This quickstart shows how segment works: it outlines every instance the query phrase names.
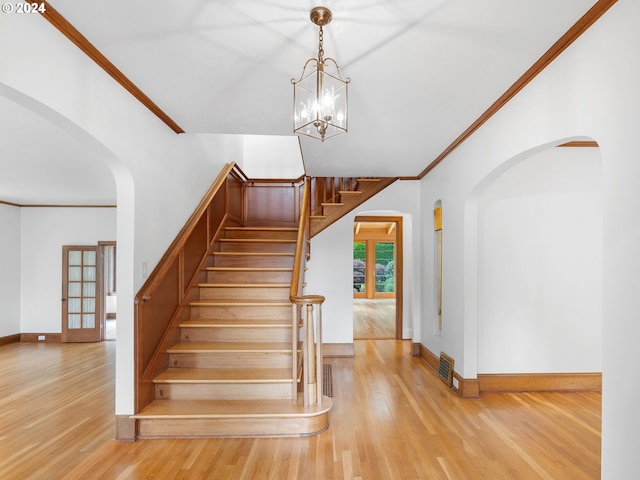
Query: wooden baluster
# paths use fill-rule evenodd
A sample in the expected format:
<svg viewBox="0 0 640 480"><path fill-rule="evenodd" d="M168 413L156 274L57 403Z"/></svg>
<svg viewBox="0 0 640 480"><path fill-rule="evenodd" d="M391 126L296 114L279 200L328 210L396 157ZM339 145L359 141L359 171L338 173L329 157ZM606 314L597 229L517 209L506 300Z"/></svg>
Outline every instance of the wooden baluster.
<svg viewBox="0 0 640 480"><path fill-rule="evenodd" d="M323 387L323 368L322 335L322 303L318 303L316 313L316 349L315 353L316 369L316 404L320 405L322 404L324 388Z"/></svg>
<svg viewBox="0 0 640 480"><path fill-rule="evenodd" d="M298 373L298 350L299 328L300 318L299 313L300 309L298 305L292 303L292 400L294 404L298 402L298 387L297 383Z"/></svg>
<svg viewBox="0 0 640 480"><path fill-rule="evenodd" d="M305 309L305 337L306 339L304 348L306 369L305 370L306 376L305 380L306 384L305 395L305 406L311 405L315 404L316 396L316 373L315 350L315 340L313 314L313 304L307 303Z"/></svg>

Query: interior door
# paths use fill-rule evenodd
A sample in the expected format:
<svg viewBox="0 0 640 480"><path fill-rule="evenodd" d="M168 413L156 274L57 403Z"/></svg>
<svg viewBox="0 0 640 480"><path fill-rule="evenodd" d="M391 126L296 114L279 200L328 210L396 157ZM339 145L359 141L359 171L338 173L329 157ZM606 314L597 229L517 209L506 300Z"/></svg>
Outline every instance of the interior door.
<svg viewBox="0 0 640 480"><path fill-rule="evenodd" d="M94 342L102 340L101 321L101 304L102 288L98 246L63 246L62 314L62 342Z"/></svg>

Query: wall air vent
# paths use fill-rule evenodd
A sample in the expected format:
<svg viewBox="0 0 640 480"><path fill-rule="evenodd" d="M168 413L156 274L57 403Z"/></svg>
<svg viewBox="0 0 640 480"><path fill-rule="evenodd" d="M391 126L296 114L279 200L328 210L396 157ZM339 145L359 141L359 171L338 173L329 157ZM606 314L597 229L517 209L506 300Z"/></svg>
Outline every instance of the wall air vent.
<svg viewBox="0 0 640 480"><path fill-rule="evenodd" d="M451 357L441 352L440 354L438 370L438 375L447 386L451 388L453 383L454 361Z"/></svg>

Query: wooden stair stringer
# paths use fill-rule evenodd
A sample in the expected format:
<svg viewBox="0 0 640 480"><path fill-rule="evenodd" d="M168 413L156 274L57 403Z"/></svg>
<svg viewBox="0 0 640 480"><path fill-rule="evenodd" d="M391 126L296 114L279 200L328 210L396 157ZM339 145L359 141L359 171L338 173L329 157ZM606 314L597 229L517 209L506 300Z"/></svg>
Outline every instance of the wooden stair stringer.
<svg viewBox="0 0 640 480"><path fill-rule="evenodd" d="M311 237L313 237L350 212L366 201L374 196L396 181L398 177L383 177L374 179L359 179L356 190L362 194L341 192L339 202L335 202L335 206L327 204L323 204L323 210L322 214L311 215Z"/></svg>

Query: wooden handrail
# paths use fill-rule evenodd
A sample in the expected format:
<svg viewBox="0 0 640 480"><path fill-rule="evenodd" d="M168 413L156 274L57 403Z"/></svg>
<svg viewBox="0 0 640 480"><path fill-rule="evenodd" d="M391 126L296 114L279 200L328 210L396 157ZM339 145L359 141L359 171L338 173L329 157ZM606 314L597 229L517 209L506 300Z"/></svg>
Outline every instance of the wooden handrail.
<svg viewBox="0 0 640 480"><path fill-rule="evenodd" d="M308 234L309 230L308 226L310 221L309 217L310 213L310 178L306 177L305 180L301 205L294 260L290 293L291 298L299 296L301 293L303 281L304 264L308 250Z"/></svg>
<svg viewBox="0 0 640 480"><path fill-rule="evenodd" d="M309 304L318 305L324 303L326 297L319 295L304 295L302 296L290 297L291 303L301 306Z"/></svg>
<svg viewBox="0 0 640 480"><path fill-rule="evenodd" d="M293 302L293 298L297 297L302 293L303 283L304 264L308 253L308 242L310 215L310 179L306 177L304 183L304 188L302 196L296 244L290 289L290 298L292 302L292 322L291 326L292 354L292 401L297 404L298 398L298 391L297 386L299 361L298 354L298 348L300 321L300 307Z"/></svg>
<svg viewBox="0 0 640 480"><path fill-rule="evenodd" d="M303 288L305 263L309 256L310 246L311 181L308 176L305 181L301 205L296 246L290 291L290 300L292 304L292 370L293 386L292 393L293 401L297 403L297 381L299 364L297 355L298 343L302 339L302 345L303 389L304 407L313 404L321 405L323 396L322 379L323 358L322 349L322 322L321 307L326 298L320 295L303 295ZM303 336L299 334L302 327ZM314 323L314 308L316 313Z"/></svg>

